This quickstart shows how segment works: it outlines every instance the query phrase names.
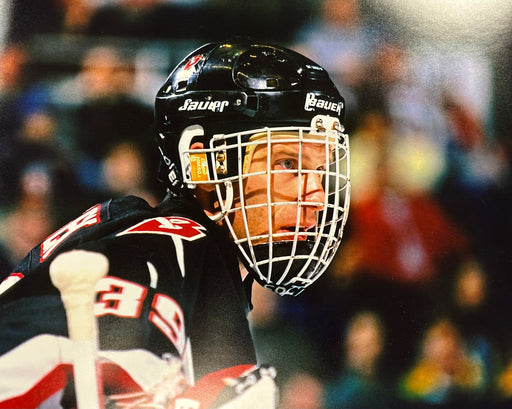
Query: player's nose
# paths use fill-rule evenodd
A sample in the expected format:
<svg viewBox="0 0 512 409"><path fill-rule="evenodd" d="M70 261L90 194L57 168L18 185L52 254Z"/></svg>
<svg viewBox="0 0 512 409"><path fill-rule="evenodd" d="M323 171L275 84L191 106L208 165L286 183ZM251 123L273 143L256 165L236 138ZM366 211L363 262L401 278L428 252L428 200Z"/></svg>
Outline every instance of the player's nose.
<svg viewBox="0 0 512 409"><path fill-rule="evenodd" d="M304 192L302 200L307 203L308 207L312 208L316 211L319 211L323 209L325 205L325 192L321 176L317 174L308 174L304 176Z"/></svg>

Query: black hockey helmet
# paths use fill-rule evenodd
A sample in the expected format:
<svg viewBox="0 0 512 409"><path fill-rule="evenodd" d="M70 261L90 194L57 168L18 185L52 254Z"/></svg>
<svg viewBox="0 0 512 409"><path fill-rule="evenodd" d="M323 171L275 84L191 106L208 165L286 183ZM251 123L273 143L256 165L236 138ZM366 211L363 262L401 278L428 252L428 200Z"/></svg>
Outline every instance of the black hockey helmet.
<svg viewBox="0 0 512 409"><path fill-rule="evenodd" d="M162 178L172 190L184 188L184 182L189 180L188 163L183 163L183 150L180 146L183 130L192 125L198 125L203 128L203 135L193 135L207 147L213 135L266 127L291 126L309 126L313 117L319 114L325 114L336 117L342 125L344 121L344 101L325 70L313 61L294 51L277 46L257 43L244 39L232 41L206 44L188 55L172 72L158 92L155 104L155 121L158 134L157 142L163 156L165 174ZM227 165L220 177L236 175L235 161L227 159ZM215 163L209 163L210 178L217 167Z"/></svg>
<svg viewBox="0 0 512 409"><path fill-rule="evenodd" d="M220 211L216 220L223 220L240 252L242 261L258 282L280 294L297 294L319 277L329 264L339 244L348 212L349 195L348 138L343 132L344 101L325 70L317 64L299 53L279 46L256 43L244 38L231 41L207 44L188 55L172 72L156 95L155 112L157 139L163 165L160 177L165 181L170 191L177 194L202 184L215 185ZM272 143L294 143L301 150L308 144L324 144L325 158L321 170L299 169L293 170L300 179L314 173L324 182L325 198L318 213L316 228L306 230L297 219L294 226L287 226L287 233L278 232L269 219L267 233L253 236L248 221L254 217L251 207L246 205L242 185L251 175L248 170L252 156L258 146L266 145L270 153ZM299 198L292 202L297 214L306 213L308 204ZM292 205L268 199L264 204L270 213L277 208ZM237 230L233 223L238 214L244 220L245 228ZM268 170L269 182L279 172ZM189 149L196 142L201 143L202 149ZM300 196L301 185L294 191Z"/></svg>

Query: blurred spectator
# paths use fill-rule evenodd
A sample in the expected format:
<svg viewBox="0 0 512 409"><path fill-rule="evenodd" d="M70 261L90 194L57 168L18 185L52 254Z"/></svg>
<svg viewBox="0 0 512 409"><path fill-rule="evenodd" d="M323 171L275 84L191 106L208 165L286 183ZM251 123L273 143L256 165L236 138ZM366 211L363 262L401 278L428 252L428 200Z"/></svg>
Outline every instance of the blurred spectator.
<svg viewBox="0 0 512 409"><path fill-rule="evenodd" d="M510 352L507 358L503 362L503 366L500 371L496 377L495 381L489 401L495 404L493 407L506 409L511 407L512 401L512 359L510 359Z"/></svg>
<svg viewBox="0 0 512 409"><path fill-rule="evenodd" d="M319 376L322 372L323 363L319 358L320 354L318 348L304 332L301 328L284 319L280 311L280 305L282 298L278 295L260 286L254 286L252 291L253 309L249 315L249 320L256 350L257 359L259 364L268 364L274 366L277 371L277 383L281 387L293 376L298 373Z"/></svg>
<svg viewBox="0 0 512 409"><path fill-rule="evenodd" d="M361 83L357 90L358 94L358 118L362 117L367 111L380 111L390 118L390 125L394 133L402 137L418 135L428 139L442 149L446 141L446 128L439 98L439 91L423 84L421 64L417 62L414 54L402 39L390 39L377 43L373 54L365 67Z"/></svg>
<svg viewBox="0 0 512 409"><path fill-rule="evenodd" d="M0 89L2 97L5 98L16 96L23 87L24 85L23 79L24 69L24 65L27 60L27 54L23 46L18 44L11 44L13 45L8 45L3 48L0 53ZM3 116L7 114L2 111Z"/></svg>
<svg viewBox="0 0 512 409"><path fill-rule="evenodd" d="M467 240L438 205L430 190L440 176L444 163L440 153L426 140L418 136L405 138L395 135L389 118L380 111L367 112L352 138L351 149L353 189L351 216L351 235L359 250L350 261L354 270L364 270L374 275L396 279L403 283L427 282L434 277L441 262L452 255L463 254L467 245Z"/></svg>
<svg viewBox="0 0 512 409"><path fill-rule="evenodd" d="M400 189L409 194L417 193L431 194L444 175L446 164L443 150L430 139L421 133L402 135L398 135L395 131L392 120L384 111L376 109L366 111L360 119L357 128L351 135L351 177L353 184L351 199L356 204L375 194L381 179L376 177L384 160L389 176Z"/></svg>
<svg viewBox="0 0 512 409"><path fill-rule="evenodd" d="M53 213L44 201L43 195L48 183L47 176L43 170L35 169L27 169L27 173L23 177L21 182L22 187L25 191L20 203L0 219L0 238L4 248L11 268L23 259L30 250L41 242L53 231L56 226L53 217Z"/></svg>
<svg viewBox="0 0 512 409"><path fill-rule="evenodd" d="M292 375L283 386L280 392L280 402L279 409L324 409L323 398L324 387L322 381L318 378L309 374L299 374Z"/></svg>
<svg viewBox="0 0 512 409"><path fill-rule="evenodd" d="M56 225L55 220L59 203L64 208L73 208L68 198L64 204L59 194L63 188L72 189L74 184L70 177L70 168L66 166L63 156L54 145L53 137L55 126L54 119L50 113L38 110L31 112L27 112L17 133L12 157L13 161L12 169L16 187L11 198L10 207L0 220L0 239L5 250L5 254L11 268L15 265L36 245L52 232Z"/></svg>
<svg viewBox="0 0 512 409"><path fill-rule="evenodd" d="M376 45L381 38L381 34L376 26L365 21L361 12L361 5L359 0L320 0L318 12L316 19L313 23L309 22L298 32L294 44L295 48L319 63L328 71L347 102L347 120L354 121L354 113L359 110L358 94L357 90L364 78L365 68L373 55ZM346 129L352 130L354 123L350 121Z"/></svg>
<svg viewBox="0 0 512 409"><path fill-rule="evenodd" d="M437 200L454 221L472 237L474 255L492 275L492 280L488 283L494 296L491 301L497 310L502 309L508 310L512 306L509 289L512 284L510 276L511 260L506 255L510 250L510 236L512 232L512 216L510 203L512 190L510 137L500 138L492 137L476 114L452 94L445 94L444 106L450 139L447 146L446 157L447 168L442 182L436 189ZM510 338L512 325L508 324Z"/></svg>
<svg viewBox="0 0 512 409"><path fill-rule="evenodd" d="M93 0L57 0L61 8L62 17L61 18L61 31L65 34L84 34L90 22L90 20L96 9L101 2Z"/></svg>
<svg viewBox="0 0 512 409"><path fill-rule="evenodd" d="M55 227L53 213L48 205L47 196L50 183L46 169L35 167L26 168L24 174L20 176L19 186L20 191L18 202L0 218L0 239L1 257L0 268L5 269L1 272L10 271L31 249L51 233Z"/></svg>
<svg viewBox="0 0 512 409"><path fill-rule="evenodd" d="M448 407L465 407L473 405L482 397L488 379L485 379L485 372L482 367L482 362L467 352L465 341L452 321L447 319L440 319L432 324L428 329L422 342L417 363L409 370L403 378L400 385L400 394L405 400L434 404L442 404Z"/></svg>
<svg viewBox="0 0 512 409"><path fill-rule="evenodd" d="M343 366L335 380L326 386L325 397L325 409L366 409L393 408L389 386L386 383L380 371L380 362L385 344L385 330L379 318L375 313L367 311L360 311L355 314L350 321L344 338L343 351Z"/></svg>
<svg viewBox="0 0 512 409"><path fill-rule="evenodd" d="M512 402L512 361L509 361L508 363L498 376L496 383L494 393L495 391L494 401L505 403L504 404L503 408L508 408Z"/></svg>
<svg viewBox="0 0 512 409"><path fill-rule="evenodd" d="M143 198L149 203L154 206L159 202L159 198L157 198L146 188L146 165L140 152L134 144L128 143L120 143L112 148L112 150L107 154L102 163L102 186L103 196L108 197L118 197L126 195L135 195Z"/></svg>
<svg viewBox="0 0 512 409"><path fill-rule="evenodd" d="M12 200L16 187L16 181L15 166L18 158L15 155L15 145L17 136L22 120L22 115L20 111L20 101L25 88L25 79L24 72L27 55L25 49L19 45L10 45L0 50L0 207L4 207L12 204Z"/></svg>
<svg viewBox="0 0 512 409"><path fill-rule="evenodd" d="M488 274L477 260L468 259L459 266L453 281L452 293L447 299L451 305L450 315L456 324L461 334L467 342L468 351L477 355L485 365L488 373L493 373L495 369L497 358L496 354L498 349L502 349L505 345L498 345L496 337L501 334L500 327L505 320L499 315L500 311L495 309L495 305L491 301L492 294L490 291Z"/></svg>
<svg viewBox="0 0 512 409"><path fill-rule="evenodd" d="M83 192L78 185L72 162L67 152L61 149L56 139L57 120L53 112L47 108L36 107L27 111L17 138L15 150L16 163L14 167L17 183L17 190L13 198L16 206L25 206L42 208L51 213L51 217L55 223L62 224L77 216L82 209L86 198Z"/></svg>
<svg viewBox="0 0 512 409"><path fill-rule="evenodd" d="M482 124L474 113L453 96L446 95L443 102L450 137L447 152L449 166L445 180L444 197L439 198L455 207L459 202L448 202L448 200L456 200L455 195L463 195L458 200L464 200L485 194L501 184L508 173L509 169L508 157L500 144L492 141ZM467 212L471 212L475 209L469 209L458 216L461 224L467 227L470 232L481 233L479 226L474 224L477 220L472 220Z"/></svg>
<svg viewBox="0 0 512 409"><path fill-rule="evenodd" d="M58 201L55 196L58 183L65 183L67 188L73 186L69 180L60 179L64 177L64 172L62 157L52 144L52 137L55 124L53 117L47 113L39 111L35 111L26 115L18 137L15 154L17 159L15 173L17 184L17 189L12 208L0 219L1 227L0 232L11 266L15 265L34 247L53 231L55 224L53 207Z"/></svg>
<svg viewBox="0 0 512 409"><path fill-rule="evenodd" d="M378 180L376 177L381 157L386 149L386 145L392 136L392 131L389 117L385 115L382 111L374 110L366 113L361 119L356 130L354 132L351 141L351 179L353 183L351 194L351 202L356 204L361 201L365 201L375 193L378 188Z"/></svg>
<svg viewBox="0 0 512 409"><path fill-rule="evenodd" d="M30 0L17 0L12 2L10 25L7 38L9 42L27 42L34 36L44 34L81 34L88 24L90 16L96 6L95 1L89 0L39 0L35 2Z"/></svg>
<svg viewBox="0 0 512 409"><path fill-rule="evenodd" d="M145 163L155 167L149 170L156 172L157 160L151 143L153 136L151 130L153 115L152 109L133 96L134 74L132 61L125 58L113 47L99 46L90 49L83 57L81 71L69 81L62 82L54 93L54 99L66 94L68 106L72 107L68 120L72 122L74 149L78 154L77 166L80 183L92 192L101 192L101 163L105 157L117 144L127 142L134 144L143 156Z"/></svg>
<svg viewBox="0 0 512 409"><path fill-rule="evenodd" d="M449 267L464 257L468 250L468 239L447 216L431 194L428 187L437 176L435 149L424 139L415 139L413 155L409 149L404 152L404 144L414 139L402 139L394 134L388 117L379 112L371 112L366 115L360 131L355 132L351 149L354 191L350 220L350 228L345 250L340 252L336 265L350 283L345 293L351 308L370 308L380 311L383 319L393 336L389 338L388 369L391 376L414 357L411 346L419 335L438 286L443 285L445 273L453 270ZM432 170L414 164L416 159L422 161L425 155L431 155ZM410 183L415 180L422 183Z"/></svg>

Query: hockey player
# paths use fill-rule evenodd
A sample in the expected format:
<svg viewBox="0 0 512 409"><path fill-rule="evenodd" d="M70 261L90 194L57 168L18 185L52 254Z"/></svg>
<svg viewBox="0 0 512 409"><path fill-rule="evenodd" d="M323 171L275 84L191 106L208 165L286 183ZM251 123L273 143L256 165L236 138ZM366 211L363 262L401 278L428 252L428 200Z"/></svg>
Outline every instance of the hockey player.
<svg viewBox="0 0 512 409"><path fill-rule="evenodd" d="M348 138L343 132L344 101L324 70L314 62L293 51L274 46L239 40L208 44L191 53L172 72L156 96L155 109L156 140L161 154L161 177L169 193L155 209L138 197L117 198L92 207L36 246L1 285L0 310L0 408L32 408L44 405L67 408L75 406L65 312L58 292L49 279L48 268L56 256L75 248L102 253L109 259L109 272L96 286L95 314L99 325L99 353L106 406L114 407L188 407L199 408L218 407L246 392L249 386L273 372L257 366L246 314L250 311L250 292L253 281L282 295L298 295L326 270L339 245L349 209ZM177 359L181 366L171 382L168 375Z"/></svg>

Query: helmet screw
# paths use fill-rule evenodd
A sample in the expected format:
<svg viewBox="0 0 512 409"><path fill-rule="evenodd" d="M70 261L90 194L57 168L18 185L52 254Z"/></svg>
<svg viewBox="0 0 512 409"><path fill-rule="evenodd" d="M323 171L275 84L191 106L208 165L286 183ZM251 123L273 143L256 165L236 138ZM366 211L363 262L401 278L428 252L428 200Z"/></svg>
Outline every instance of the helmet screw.
<svg viewBox="0 0 512 409"><path fill-rule="evenodd" d="M225 152L218 152L216 156L216 160L217 164L216 170L217 174L225 174L227 173L227 169L225 165L226 156Z"/></svg>
<svg viewBox="0 0 512 409"><path fill-rule="evenodd" d="M315 124L315 125L317 129L317 131L325 131L325 127L323 123L322 119L317 119L316 123Z"/></svg>

